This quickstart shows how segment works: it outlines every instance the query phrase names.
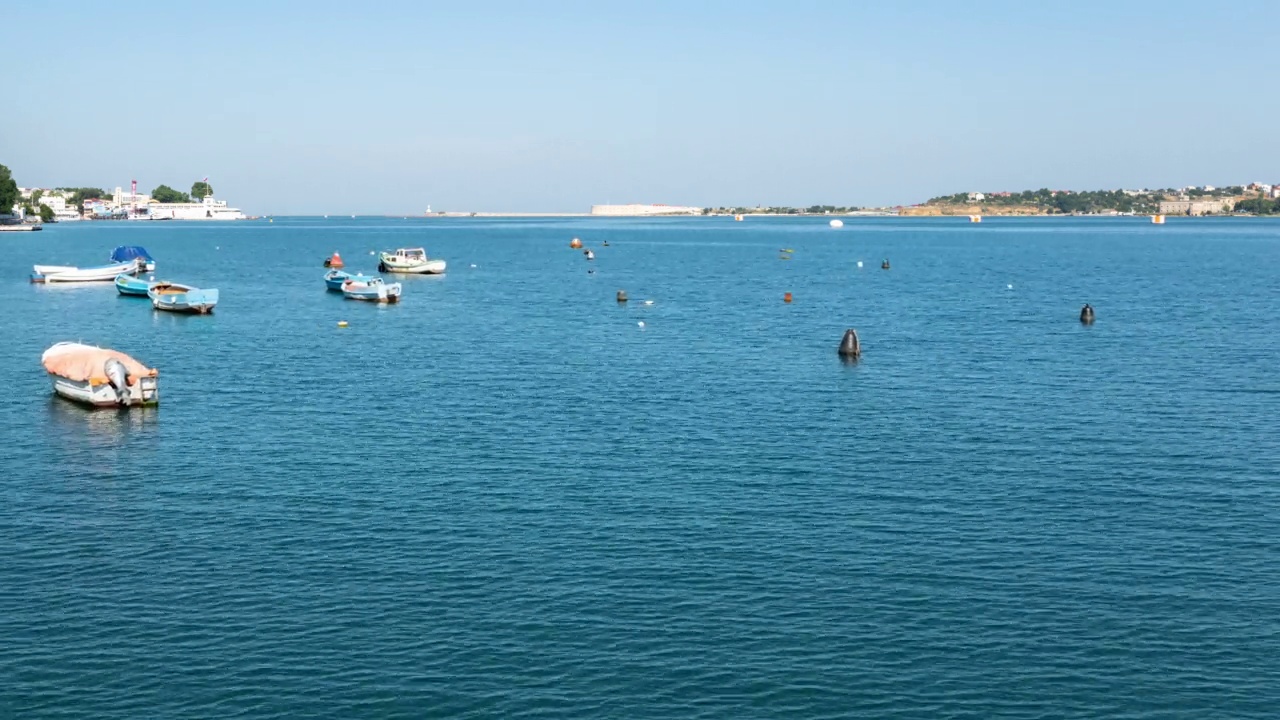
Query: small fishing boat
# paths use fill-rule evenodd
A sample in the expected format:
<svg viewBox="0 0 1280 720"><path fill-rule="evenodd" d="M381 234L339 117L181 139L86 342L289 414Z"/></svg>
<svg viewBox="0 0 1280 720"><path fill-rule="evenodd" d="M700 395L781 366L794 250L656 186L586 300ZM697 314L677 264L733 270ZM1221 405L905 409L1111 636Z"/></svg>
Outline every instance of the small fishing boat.
<svg viewBox="0 0 1280 720"><path fill-rule="evenodd" d="M113 250L109 259L114 263L121 263L141 259L143 264L142 269L148 272L154 272L156 266L154 260L145 249L139 246L118 246Z"/></svg>
<svg viewBox="0 0 1280 720"><path fill-rule="evenodd" d="M400 283L386 284L381 277L372 277L354 276L347 279L342 287L343 294L348 299L360 300L384 303L395 303L399 301L402 287Z"/></svg>
<svg viewBox="0 0 1280 720"><path fill-rule="evenodd" d="M332 270L324 274L324 279L328 290L335 291L341 291L346 280L353 275L340 270Z"/></svg>
<svg viewBox="0 0 1280 720"><path fill-rule="evenodd" d="M122 407L158 404L158 390L157 371L118 351L78 343L60 342L47 349L42 356L42 365L51 378L54 392L63 398L95 407Z"/></svg>
<svg viewBox="0 0 1280 720"><path fill-rule="evenodd" d="M444 260L428 258L424 248L401 248L393 252L381 252L380 256L379 272L417 274L441 274L445 272L446 264Z"/></svg>
<svg viewBox="0 0 1280 720"><path fill-rule="evenodd" d="M211 313L219 300L218 289L202 289L171 282L156 282L149 288L148 295L156 309L173 312L203 314Z"/></svg>
<svg viewBox="0 0 1280 720"><path fill-rule="evenodd" d="M150 289L155 283L154 277L142 278L129 274L121 274L116 277L115 284L118 291L122 295L128 296L147 297Z"/></svg>
<svg viewBox="0 0 1280 720"><path fill-rule="evenodd" d="M140 258L126 262L101 266L81 268L72 266L33 265L34 273L31 278L32 282L54 283L59 282L108 282L112 281L121 274L138 274L146 264Z"/></svg>

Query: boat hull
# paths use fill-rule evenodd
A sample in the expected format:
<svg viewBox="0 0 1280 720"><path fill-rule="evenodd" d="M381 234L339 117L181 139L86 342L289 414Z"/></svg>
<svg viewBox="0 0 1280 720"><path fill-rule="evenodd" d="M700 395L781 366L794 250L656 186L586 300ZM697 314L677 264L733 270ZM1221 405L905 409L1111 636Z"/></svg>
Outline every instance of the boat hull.
<svg viewBox="0 0 1280 720"><path fill-rule="evenodd" d="M129 262L104 266L85 268L79 268L67 266L49 266L37 265L33 267L35 274L33 278L47 283L66 282L103 282L114 281L119 275L136 273L145 264L136 262Z"/></svg>
<svg viewBox="0 0 1280 720"><path fill-rule="evenodd" d="M342 289L344 295L347 299L390 304L399 302L402 289L400 283L385 284L379 281L374 284L366 285L349 281Z"/></svg>
<svg viewBox="0 0 1280 720"><path fill-rule="evenodd" d="M183 286L177 293L172 290L176 286L164 285L165 290L161 291L162 284L157 284L150 289L148 293L155 309L170 312L192 314L210 314L218 303L219 294L217 289L205 289L191 288Z"/></svg>
<svg viewBox="0 0 1280 720"><path fill-rule="evenodd" d="M444 274L446 270L446 262L443 260L430 260L423 263L411 265L393 262L389 262L387 258L382 258L380 269L385 268L384 272L403 274Z"/></svg>
<svg viewBox="0 0 1280 720"><path fill-rule="evenodd" d="M149 280L144 280L128 274L118 275L115 281L116 288L121 295L133 297L146 297L155 281Z"/></svg>
<svg viewBox="0 0 1280 720"><path fill-rule="evenodd" d="M107 383L95 384L89 381L75 381L56 375L50 374L54 394L67 400L88 406L101 408L112 407L126 407L156 405L159 401L157 377L141 377L131 384L122 398L113 386Z"/></svg>

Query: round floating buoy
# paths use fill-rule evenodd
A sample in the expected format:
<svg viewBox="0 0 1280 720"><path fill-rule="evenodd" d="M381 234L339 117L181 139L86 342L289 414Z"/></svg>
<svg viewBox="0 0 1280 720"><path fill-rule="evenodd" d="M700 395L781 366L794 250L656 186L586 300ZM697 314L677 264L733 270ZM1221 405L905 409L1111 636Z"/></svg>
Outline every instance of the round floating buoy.
<svg viewBox="0 0 1280 720"><path fill-rule="evenodd" d="M881 268L884 270L889 270L890 268L890 264L887 258L882 263Z"/></svg>
<svg viewBox="0 0 1280 720"><path fill-rule="evenodd" d="M628 296L624 290L618 290L616 294L616 302L620 303L624 303L628 302Z"/></svg>
<svg viewBox="0 0 1280 720"><path fill-rule="evenodd" d="M1012 290L1014 286L1011 284L1007 284L1007 289Z"/></svg>
<svg viewBox="0 0 1280 720"><path fill-rule="evenodd" d="M339 321L336 325L340 328L344 328L348 327L348 322L344 320L345 321Z"/></svg>
<svg viewBox="0 0 1280 720"><path fill-rule="evenodd" d="M638 327L642 328L642 330L645 326L645 322L643 321L638 321Z"/></svg>
<svg viewBox="0 0 1280 720"><path fill-rule="evenodd" d="M859 268L863 268L863 261L857 261L857 267Z"/></svg>
<svg viewBox="0 0 1280 720"><path fill-rule="evenodd" d="M1095 311L1087 302L1082 308L1080 314L1080 321L1084 324L1092 324L1095 319Z"/></svg>
<svg viewBox="0 0 1280 720"><path fill-rule="evenodd" d="M855 329L847 329L839 346L838 353L841 357L853 359L859 358L861 353L860 346L860 341Z"/></svg>
<svg viewBox="0 0 1280 720"><path fill-rule="evenodd" d="M584 255L587 261L591 261L589 260L594 260L594 253L589 249L584 251Z"/></svg>
<svg viewBox="0 0 1280 720"><path fill-rule="evenodd" d="M582 241L576 237L571 240L570 245L571 248L576 249L582 248Z"/></svg>
<svg viewBox="0 0 1280 720"><path fill-rule="evenodd" d="M791 292L786 292L783 297L784 303L791 303L793 299Z"/></svg>
<svg viewBox="0 0 1280 720"><path fill-rule="evenodd" d="M841 220L834 219L829 222L829 226L832 228L842 228L844 224Z"/></svg>

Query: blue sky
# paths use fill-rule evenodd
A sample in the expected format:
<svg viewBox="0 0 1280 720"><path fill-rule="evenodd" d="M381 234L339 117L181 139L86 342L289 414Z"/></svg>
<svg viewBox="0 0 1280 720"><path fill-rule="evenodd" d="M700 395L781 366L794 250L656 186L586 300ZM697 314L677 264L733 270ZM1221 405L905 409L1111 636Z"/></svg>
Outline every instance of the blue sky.
<svg viewBox="0 0 1280 720"><path fill-rule="evenodd" d="M663 202L673 204L901 204L972 189L1136 187L1280 180L1279 6L1272 2L1221 6L1196 2L897 2L300 2L14 3L4 10L6 31L3 54L13 89L0 102L0 157L21 185L173 186L183 189L207 174L219 195L250 213L416 213L424 210L583 211L596 202Z"/></svg>

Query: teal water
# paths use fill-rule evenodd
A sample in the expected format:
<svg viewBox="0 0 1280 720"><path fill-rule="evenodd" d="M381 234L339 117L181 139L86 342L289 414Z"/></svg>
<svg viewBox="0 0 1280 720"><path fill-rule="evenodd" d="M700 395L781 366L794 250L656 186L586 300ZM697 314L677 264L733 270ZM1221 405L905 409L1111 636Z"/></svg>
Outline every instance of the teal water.
<svg viewBox="0 0 1280 720"><path fill-rule="evenodd" d="M280 220L269 224L83 223L3 238L4 406L0 424L0 718L418 718L422 717L807 718L1273 717L1280 704L1280 223L1262 220L1172 221L1160 228L1136 219L849 220L840 232L817 220ZM115 346L160 369L162 405L153 412L88 412L52 398L38 357L49 344L68 339ZM116 244L143 244L157 257L160 277L222 290L211 317L163 315L109 287L36 287L25 281L33 263L98 264ZM369 250L422 245L451 263L445 278L406 277L403 304L377 308L324 291L321 260L337 249L353 271L374 269ZM860 330L865 357L843 365L834 351L846 326ZM597 253L592 264L566 245L576 235ZM1076 321L1083 302L1098 310L1091 328Z"/></svg>

